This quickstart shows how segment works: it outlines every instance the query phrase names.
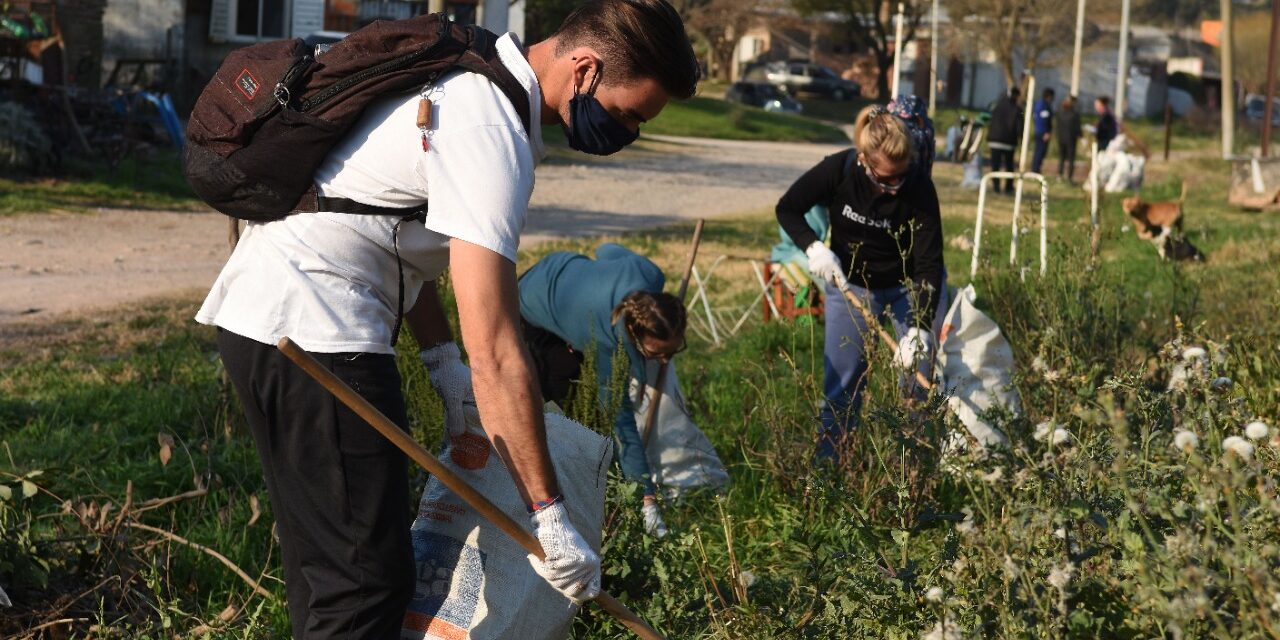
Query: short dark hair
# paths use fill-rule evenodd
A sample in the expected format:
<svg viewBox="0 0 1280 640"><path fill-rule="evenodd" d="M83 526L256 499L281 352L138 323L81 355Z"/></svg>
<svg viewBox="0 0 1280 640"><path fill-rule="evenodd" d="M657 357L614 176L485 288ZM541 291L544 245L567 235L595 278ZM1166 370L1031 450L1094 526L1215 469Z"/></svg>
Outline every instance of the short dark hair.
<svg viewBox="0 0 1280 640"><path fill-rule="evenodd" d="M1107 96L1099 96L1094 98L1099 102L1105 106L1109 106L1110 102L1110 98Z"/></svg>
<svg viewBox="0 0 1280 640"><path fill-rule="evenodd" d="M595 48L605 60L604 82L651 78L658 82L673 99L687 99L695 93L700 69L680 16L666 0L591 0L571 12L553 36L559 38L556 55L564 54L573 47L585 45Z"/></svg>
<svg viewBox="0 0 1280 640"><path fill-rule="evenodd" d="M1009 89L1009 96L1015 98L1019 96L1021 92L1019 88L1015 86Z"/></svg>
<svg viewBox="0 0 1280 640"><path fill-rule="evenodd" d="M1043 92L1042 96L1046 99L1055 96L1055 90L1052 88L1046 88Z"/></svg>

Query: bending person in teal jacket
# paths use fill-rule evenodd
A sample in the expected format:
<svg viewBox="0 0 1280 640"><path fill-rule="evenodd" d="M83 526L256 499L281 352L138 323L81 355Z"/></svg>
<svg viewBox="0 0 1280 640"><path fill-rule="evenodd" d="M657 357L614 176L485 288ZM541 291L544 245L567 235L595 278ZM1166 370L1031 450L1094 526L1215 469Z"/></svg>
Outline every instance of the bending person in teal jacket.
<svg viewBox="0 0 1280 640"><path fill-rule="evenodd" d="M614 428L619 444L619 459L625 476L644 485L643 514L647 531L660 537L666 533L655 499L656 492L628 393L615 403L609 385L614 356L620 344L627 356L631 376L646 384L645 360L667 361L683 348L686 319L685 309L678 299L662 291L666 277L652 261L616 244L604 244L596 250L596 258L569 252L551 253L523 274L519 283L519 302L525 330L545 400L563 401L569 390L569 381L579 378L582 353L594 348L600 397L605 406L620 405Z"/></svg>

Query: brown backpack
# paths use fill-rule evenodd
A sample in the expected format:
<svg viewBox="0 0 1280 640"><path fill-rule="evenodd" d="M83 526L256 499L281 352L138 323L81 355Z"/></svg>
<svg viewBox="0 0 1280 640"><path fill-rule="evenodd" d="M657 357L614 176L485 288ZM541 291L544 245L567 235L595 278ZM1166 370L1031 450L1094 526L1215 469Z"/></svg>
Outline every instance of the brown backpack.
<svg viewBox="0 0 1280 640"><path fill-rule="evenodd" d="M342 199L316 198L312 176L334 145L342 139L372 101L390 94L416 92L450 70L463 69L483 75L497 86L516 109L527 132L531 125L527 92L496 56L497 35L478 27L453 24L441 13L403 20L374 22L322 51L297 39L269 42L234 50L225 60L195 104L188 126L184 173L196 194L212 207L234 218L255 221L277 220L294 212L323 210L348 213L404 215L407 210L368 206Z"/></svg>

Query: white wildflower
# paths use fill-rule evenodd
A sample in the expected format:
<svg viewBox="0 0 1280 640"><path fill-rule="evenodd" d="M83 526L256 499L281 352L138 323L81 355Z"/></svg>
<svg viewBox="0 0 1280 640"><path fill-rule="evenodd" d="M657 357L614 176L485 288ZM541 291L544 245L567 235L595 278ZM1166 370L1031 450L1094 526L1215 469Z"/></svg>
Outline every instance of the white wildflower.
<svg viewBox="0 0 1280 640"><path fill-rule="evenodd" d="M921 636L921 640L961 640L962 636L957 625L950 618L935 624L933 630Z"/></svg>
<svg viewBox="0 0 1280 640"><path fill-rule="evenodd" d="M1043 372L1043 377L1046 382L1051 383L1056 382L1061 379L1062 375L1058 370L1050 369Z"/></svg>
<svg viewBox="0 0 1280 640"><path fill-rule="evenodd" d="M1036 441L1043 441L1047 439L1054 430L1056 425L1049 421L1044 421L1039 423L1035 426L1033 436Z"/></svg>
<svg viewBox="0 0 1280 640"><path fill-rule="evenodd" d="M1033 370L1038 372L1042 372L1047 369L1047 365L1042 357L1037 355L1033 360L1031 364Z"/></svg>
<svg viewBox="0 0 1280 640"><path fill-rule="evenodd" d="M1003 478L1003 467L996 467L989 473L982 475L981 479L988 484L994 484Z"/></svg>
<svg viewBox="0 0 1280 640"><path fill-rule="evenodd" d="M1246 436L1250 439L1256 441L1261 440L1267 437L1269 433L1269 429L1267 425L1260 421L1254 421L1246 425L1244 431Z"/></svg>
<svg viewBox="0 0 1280 640"><path fill-rule="evenodd" d="M1245 439L1238 436L1229 436L1223 440L1222 444L1224 452L1234 454L1244 461L1251 461L1254 451L1254 445Z"/></svg>
<svg viewBox="0 0 1280 640"><path fill-rule="evenodd" d="M1013 580L1017 579L1021 572L1010 556L1006 554L1004 557L1003 569L1006 576L1009 580Z"/></svg>
<svg viewBox="0 0 1280 640"><path fill-rule="evenodd" d="M1123 234L1128 233L1130 232L1130 228L1127 224L1121 226L1120 231Z"/></svg>
<svg viewBox="0 0 1280 640"><path fill-rule="evenodd" d="M1053 531L1054 537L1065 540L1067 535L1066 528L1060 527Z"/></svg>
<svg viewBox="0 0 1280 640"><path fill-rule="evenodd" d="M973 510L969 507L964 507L962 510L965 516L960 523L956 525L957 532L966 535L976 532L976 526L973 519Z"/></svg>
<svg viewBox="0 0 1280 640"><path fill-rule="evenodd" d="M933 586L927 590L925 597L927 601L935 603L941 603L944 597L944 592L942 588L938 586Z"/></svg>
<svg viewBox="0 0 1280 640"><path fill-rule="evenodd" d="M1181 355L1183 360L1189 362L1206 359L1207 352L1204 348L1196 346L1184 348Z"/></svg>
<svg viewBox="0 0 1280 640"><path fill-rule="evenodd" d="M1230 388L1233 383L1232 379L1228 377L1218 377L1211 382L1211 387L1215 390L1224 390Z"/></svg>
<svg viewBox="0 0 1280 640"><path fill-rule="evenodd" d="M1053 430L1050 441L1054 445L1060 445L1069 442L1071 435L1066 429L1060 427Z"/></svg>
<svg viewBox="0 0 1280 640"><path fill-rule="evenodd" d="M1186 430L1180 430L1175 434L1173 443L1174 447L1187 453L1189 453L1198 447L1199 443L1198 437L1194 432Z"/></svg>
<svg viewBox="0 0 1280 640"><path fill-rule="evenodd" d="M1276 592L1278 593L1273 593L1273 603L1270 608L1275 612L1280 613L1280 592Z"/></svg>
<svg viewBox="0 0 1280 640"><path fill-rule="evenodd" d="M1075 565L1069 562L1059 567L1055 567L1050 573L1048 577L1048 581L1050 585L1059 590L1064 590L1071 580L1075 572Z"/></svg>

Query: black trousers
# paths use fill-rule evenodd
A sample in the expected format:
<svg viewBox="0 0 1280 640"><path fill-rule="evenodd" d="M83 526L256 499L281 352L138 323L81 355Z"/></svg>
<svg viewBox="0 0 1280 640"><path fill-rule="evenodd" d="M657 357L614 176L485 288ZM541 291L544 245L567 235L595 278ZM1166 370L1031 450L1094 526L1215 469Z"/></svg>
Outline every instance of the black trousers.
<svg viewBox="0 0 1280 640"><path fill-rule="evenodd" d="M1010 172L1014 171L1014 151L1011 149L1003 149L991 148L991 171L1006 171ZM1004 179L1004 193L1014 193L1014 181L1011 179ZM998 180L997 180L992 182L998 191Z"/></svg>
<svg viewBox="0 0 1280 640"><path fill-rule="evenodd" d="M1065 176L1068 181L1073 181L1074 171L1074 167L1076 156L1076 145L1074 142L1068 143L1062 140L1058 140L1058 147L1059 154L1058 175L1060 178Z"/></svg>
<svg viewBox="0 0 1280 640"><path fill-rule="evenodd" d="M409 534L411 522L406 456L273 347L221 330L217 347L240 399L260 457L281 546L287 601L293 634L295 639L397 639L415 581L413 554ZM313 354L318 360L404 429L408 424L398 371L391 354Z"/></svg>
<svg viewBox="0 0 1280 640"><path fill-rule="evenodd" d="M570 347L565 341L554 334L527 322L522 318L523 337L532 357L544 400L562 403L568 396L574 381L580 378L584 356Z"/></svg>

